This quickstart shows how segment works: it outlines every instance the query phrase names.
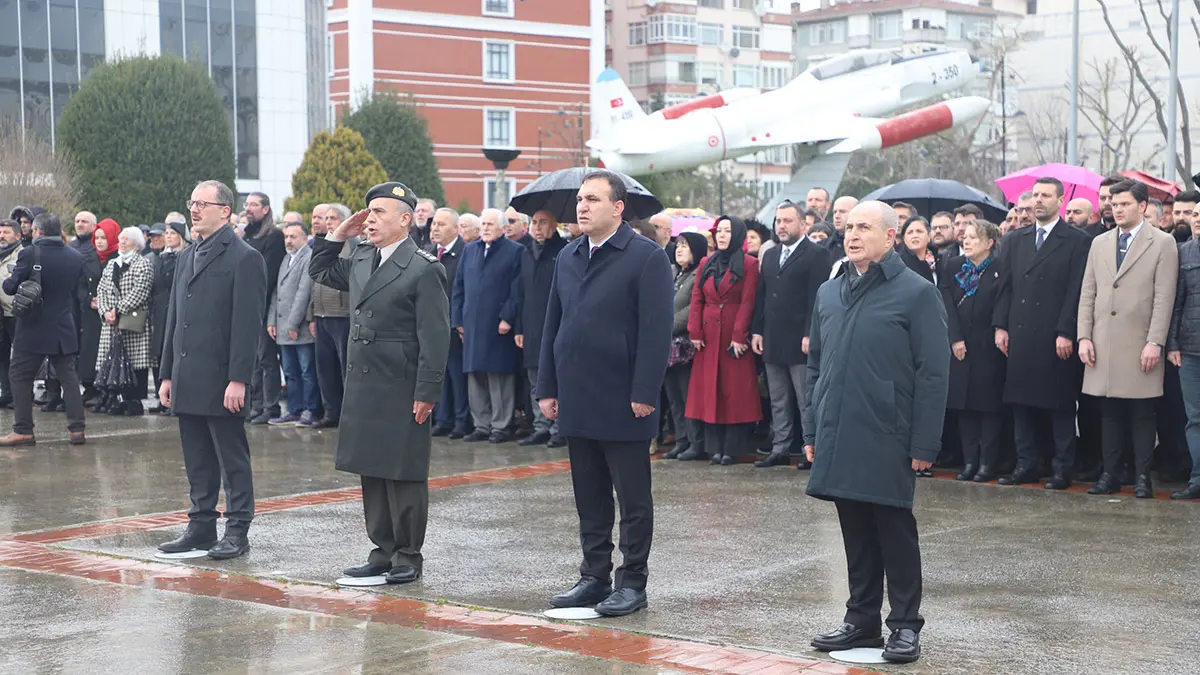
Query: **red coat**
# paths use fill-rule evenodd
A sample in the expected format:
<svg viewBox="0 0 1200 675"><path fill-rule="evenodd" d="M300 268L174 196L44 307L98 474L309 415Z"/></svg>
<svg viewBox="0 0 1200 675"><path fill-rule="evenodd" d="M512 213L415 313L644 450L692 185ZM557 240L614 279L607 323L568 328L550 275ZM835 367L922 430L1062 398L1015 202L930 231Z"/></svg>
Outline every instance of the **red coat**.
<svg viewBox="0 0 1200 675"><path fill-rule="evenodd" d="M685 415L689 418L712 424L732 424L756 422L763 419L754 356L749 350L736 360L727 352L731 342L737 342L749 346L749 334L758 284L759 268L757 259L746 254L744 261L745 278L731 284L728 274L722 278L719 290L712 276L694 286L689 314L688 330L692 340L703 340L705 347L696 354L693 362ZM703 271L706 257L696 268Z"/></svg>

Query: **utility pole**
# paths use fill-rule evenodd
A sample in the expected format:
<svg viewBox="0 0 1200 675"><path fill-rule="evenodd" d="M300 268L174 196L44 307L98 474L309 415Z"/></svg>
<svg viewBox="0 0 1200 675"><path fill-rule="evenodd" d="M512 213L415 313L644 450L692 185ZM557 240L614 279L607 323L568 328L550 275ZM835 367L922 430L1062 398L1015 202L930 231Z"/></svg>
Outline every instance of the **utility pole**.
<svg viewBox="0 0 1200 675"><path fill-rule="evenodd" d="M1080 0L1074 0L1072 18L1071 72L1070 81L1070 106L1068 122L1068 132L1067 164L1078 165L1078 127L1079 105L1078 97L1079 83L1080 37ZM1177 6L1179 0L1174 0Z"/></svg>
<svg viewBox="0 0 1200 675"><path fill-rule="evenodd" d="M1167 114L1167 142L1164 178L1174 183L1178 174L1176 146L1177 127L1178 90L1179 82L1178 75L1180 19L1180 5L1179 0L1172 0L1172 12L1170 18L1170 55L1168 107ZM1185 185L1189 177L1184 177Z"/></svg>
<svg viewBox="0 0 1200 675"><path fill-rule="evenodd" d="M1007 115L1006 92L1006 58L1002 57L999 62L1000 68L1001 118L1001 168L1000 172L1001 176L1007 175Z"/></svg>

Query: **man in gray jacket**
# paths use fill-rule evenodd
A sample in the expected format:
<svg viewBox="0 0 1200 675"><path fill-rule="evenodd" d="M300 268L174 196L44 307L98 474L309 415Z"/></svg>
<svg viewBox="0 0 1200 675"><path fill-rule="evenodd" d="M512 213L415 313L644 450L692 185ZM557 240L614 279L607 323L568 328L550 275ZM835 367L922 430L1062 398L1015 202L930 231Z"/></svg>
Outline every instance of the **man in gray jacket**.
<svg viewBox="0 0 1200 675"><path fill-rule="evenodd" d="M847 273L822 285L817 294L808 355L808 388L811 394L804 412L805 451L813 466L806 494L835 502L847 555L850 597L842 627L812 639L814 648L824 651L883 646L880 623L885 573L891 611L886 622L891 631L882 656L890 662L911 663L920 657L918 635L925 622L920 614L921 588L920 550L913 507L916 471L929 468L939 453L948 387L950 351L944 307L937 288L909 269L893 250L898 225L895 210L880 202L863 202L850 212L845 229L845 248L849 262Z"/></svg>
<svg viewBox="0 0 1200 675"><path fill-rule="evenodd" d="M308 271L313 250L307 246L307 234L301 222L284 226L286 256L280 270L276 292L271 299L267 315L267 331L279 346L287 385L287 414L268 420L272 426L310 426L317 421L315 415L321 405L314 359L314 338L306 323L313 283Z"/></svg>
<svg viewBox="0 0 1200 675"><path fill-rule="evenodd" d="M309 329L315 340L315 362L318 386L324 409L324 417L311 425L312 429L337 428L340 420L344 390L344 380L347 367L347 346L349 339L349 293L315 282L311 292L310 313L312 321ZM315 249L316 241L332 231L352 214L344 204L336 203L315 207L312 216L312 240L309 245ZM340 258L347 258L359 242L356 237L343 244Z"/></svg>

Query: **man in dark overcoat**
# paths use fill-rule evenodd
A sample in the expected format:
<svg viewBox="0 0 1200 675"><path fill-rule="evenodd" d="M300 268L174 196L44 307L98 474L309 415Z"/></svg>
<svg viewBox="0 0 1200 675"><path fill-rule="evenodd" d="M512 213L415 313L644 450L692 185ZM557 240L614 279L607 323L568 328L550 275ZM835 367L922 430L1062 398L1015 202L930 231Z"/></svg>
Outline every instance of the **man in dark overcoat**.
<svg viewBox="0 0 1200 675"><path fill-rule="evenodd" d="M514 341L514 328L517 323L521 304L520 281L521 257L526 248L504 236L504 213L496 209L485 209L481 214L480 239L465 246L453 284L452 305L452 325L460 335L464 346L463 368L468 378L469 399L475 430L463 439L469 442L488 441L492 443L502 443L512 439L507 430L515 409L515 374L519 371L520 353Z"/></svg>
<svg viewBox="0 0 1200 675"><path fill-rule="evenodd" d="M244 424L247 410L246 389L254 374L258 334L264 331L267 272L262 256L238 237L229 221L235 196L228 186L212 180L198 183L188 203L193 233L201 240L178 255L163 341L159 401L177 415L191 502L188 528L180 538L158 545L165 554L206 549L210 558L227 559L243 555L250 549L247 534L255 510L249 445ZM222 482L226 487L226 529L221 542L216 541L217 503Z"/></svg>
<svg viewBox="0 0 1200 675"><path fill-rule="evenodd" d="M75 218L76 237L67 244L81 253L84 260L84 272L87 295L80 299L80 332L81 336L80 353L77 362L77 372L84 387L84 403L99 395L94 386L98 356L99 335L101 328L101 317L92 305L103 269L93 242L93 237L97 222L96 216L89 211L80 211Z"/></svg>
<svg viewBox="0 0 1200 675"><path fill-rule="evenodd" d="M1062 184L1053 178L1040 178L1032 189L1035 225L1011 232L1006 236L1002 282L993 320L996 346L1008 357L1004 402L1013 406L1015 439L1018 458L1015 472L1000 479L1000 484L1013 485L1039 481L1039 449L1046 446L1040 442L1039 425L1049 420L1053 434L1052 478L1047 482L1046 489L1064 489L1070 486L1075 458L1077 402L1082 388L1083 365L1074 355L1080 293L1092 237L1059 219L1064 193Z"/></svg>
<svg viewBox="0 0 1200 675"><path fill-rule="evenodd" d="M894 248L898 224L895 210L880 202L862 202L846 217L845 244L849 267L845 274L822 285L817 295L808 356L809 400L804 412L805 451L813 465L806 494L835 502L847 556L850 597L842 627L815 637L811 644L820 651L882 646L880 621L885 575L891 611L886 622L891 632L882 654L889 662L911 662L920 658L919 634L925 622L920 613L922 582L917 525L912 511L917 471L928 469L939 454L947 395L950 352L944 306L938 289L906 266Z"/></svg>
<svg viewBox="0 0 1200 675"><path fill-rule="evenodd" d="M551 599L554 607L596 606L596 612L608 616L625 616L646 606L647 565L653 530L649 446L659 430L658 405L670 349L674 291L670 264L661 248L622 221L627 193L622 177L602 170L589 173L577 195L577 219L583 234L560 252L551 286L542 341L536 389L543 414L559 423L560 433L567 438L583 556L579 581L572 589ZM615 488L620 507L620 544L624 564L616 571L615 589L610 583Z"/></svg>
<svg viewBox="0 0 1200 675"><path fill-rule="evenodd" d="M375 546L366 563L346 569L343 574L354 577L386 576L387 583L403 584L418 580L424 570L422 553L428 514L428 480L431 444L431 413L442 392L450 335L446 272L435 256L421 249L410 235L417 199L405 185L393 181L375 186L366 194L367 209L357 212L316 243L310 271L314 281L350 293L351 323L344 397L335 468L360 475L367 534ZM338 257L345 240L362 235L365 240L346 258Z"/></svg>
<svg viewBox="0 0 1200 675"><path fill-rule="evenodd" d="M451 331L446 373L442 394L434 413L433 436L446 436L452 439L460 439L471 433L473 427L469 408L467 377L463 370L463 341L456 331ZM466 243L459 234L459 215L454 209L441 208L436 211L428 228L430 242L424 250L436 256L445 269L448 286L452 288L459 264Z"/></svg>
<svg viewBox="0 0 1200 675"><path fill-rule="evenodd" d="M547 307L557 256L568 243L557 232L558 223L549 211L542 210L534 214L532 232L533 243L522 255L521 274L522 302L515 340L522 353L530 394L534 433L520 441L517 445L528 446L544 444L556 448L565 446L566 442L559 432L557 424L545 417L537 403L536 389L542 337Z"/></svg>

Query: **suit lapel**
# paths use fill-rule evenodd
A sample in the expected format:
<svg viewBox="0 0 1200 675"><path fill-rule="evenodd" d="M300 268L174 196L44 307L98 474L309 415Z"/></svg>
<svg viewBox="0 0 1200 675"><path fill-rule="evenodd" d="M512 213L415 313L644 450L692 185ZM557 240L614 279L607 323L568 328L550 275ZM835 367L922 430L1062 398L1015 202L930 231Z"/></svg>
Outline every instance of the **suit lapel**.
<svg viewBox="0 0 1200 675"><path fill-rule="evenodd" d="M1106 232L1096 237L1092 246L1098 246L1105 270L1109 273L1109 278L1115 280L1118 275L1118 271L1116 263L1117 241L1115 233L1110 232Z"/></svg>
<svg viewBox="0 0 1200 675"><path fill-rule="evenodd" d="M230 238L234 236L231 228L227 225L213 235L213 239L201 256L198 244L193 254L194 272L189 280L189 285L195 281L214 260L224 253L230 242Z"/></svg>
<svg viewBox="0 0 1200 675"><path fill-rule="evenodd" d="M369 273L370 262L374 255L373 251L368 259L366 268L370 276L365 282L357 304L359 306L374 294L381 290L401 275L415 254L416 245L411 237L404 241L380 267L373 273Z"/></svg>
<svg viewBox="0 0 1200 675"><path fill-rule="evenodd" d="M785 269L789 268L799 258L808 251L807 246L809 242L805 239L800 242L781 267L779 265L778 274L782 275ZM782 257L782 246L778 246L779 250L779 257Z"/></svg>
<svg viewBox="0 0 1200 675"><path fill-rule="evenodd" d="M1062 243L1066 237L1065 233L1061 228L1067 225L1060 220L1054 227L1048 235L1043 243L1041 249L1036 249L1036 238L1038 225L1031 226L1033 244L1035 247L1035 253L1026 271L1031 270L1050 256Z"/></svg>
<svg viewBox="0 0 1200 675"><path fill-rule="evenodd" d="M1119 280L1124 274L1128 270L1149 250L1152 244L1153 232L1149 231L1149 225L1143 224L1142 229L1133 239L1127 252L1123 263L1113 279L1115 281ZM1111 258L1115 266L1116 251L1115 247Z"/></svg>

